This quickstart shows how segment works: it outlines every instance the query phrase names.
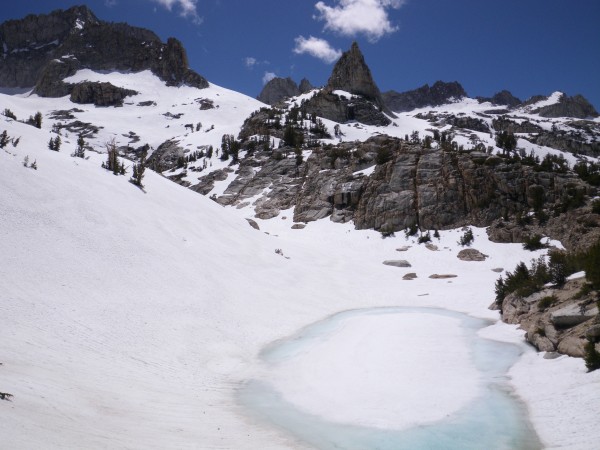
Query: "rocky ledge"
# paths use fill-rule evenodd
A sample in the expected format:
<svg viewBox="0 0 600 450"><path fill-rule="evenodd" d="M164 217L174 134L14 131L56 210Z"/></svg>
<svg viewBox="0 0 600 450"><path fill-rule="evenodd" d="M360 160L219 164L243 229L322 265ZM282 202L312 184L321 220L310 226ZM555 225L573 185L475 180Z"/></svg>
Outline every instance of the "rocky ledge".
<svg viewBox="0 0 600 450"><path fill-rule="evenodd" d="M592 291L586 293L585 287L585 278L578 278L567 282L562 288L548 288L527 297L521 297L514 293L508 295L503 301L501 307L502 321L513 324L519 324L522 329L526 331L526 339L540 351L561 353L576 357L583 357L585 352L584 347L588 341L594 341L600 339L600 317L596 300L596 293ZM600 344L596 344L596 349L600 351ZM497 305L493 304L491 309L497 309Z"/></svg>

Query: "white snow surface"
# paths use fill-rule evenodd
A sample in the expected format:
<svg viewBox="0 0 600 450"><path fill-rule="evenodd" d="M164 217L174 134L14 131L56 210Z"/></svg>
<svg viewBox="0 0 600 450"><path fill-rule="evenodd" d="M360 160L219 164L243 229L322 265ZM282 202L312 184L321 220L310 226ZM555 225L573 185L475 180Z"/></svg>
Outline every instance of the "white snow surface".
<svg viewBox="0 0 600 450"><path fill-rule="evenodd" d="M105 127L89 142L100 150L110 137L125 146L130 130L154 147L173 137L192 150L203 145L219 146L223 133L237 134L244 119L262 103L212 84L207 89L167 88L149 72L134 74L102 74L81 70L72 80L106 81L140 91L121 108L99 108L22 93L10 96L1 94L2 104L23 120L38 110L45 114L41 130L0 115L0 129L22 141L0 150L0 318L0 391L13 394L12 402L0 401L1 446L12 449L107 448L201 448L262 449L302 448L302 444L257 419L236 401L236 391L244 381L262 373L258 354L265 345L291 335L303 327L343 310L383 306L430 306L450 309L498 321L498 313L487 308L494 298L495 267L511 271L519 261L527 262L544 252L526 252L517 244L490 243L483 229L474 228L474 247L490 256L485 262L458 261L460 230L440 231L439 251L432 251L401 235L382 240L379 233L325 220L310 223L302 230L291 229L293 211L283 211L275 220L257 220L262 231L253 230L243 219L254 216L251 209L223 208L210 200L147 170L144 191L100 168L104 155L87 151L87 159L70 158L78 137L66 134L60 153L47 150L52 122L49 111L78 107L77 119ZM447 318L422 316L423 320L400 326L408 332L400 336L396 321L349 323L343 333L284 365L273 381L291 403L337 421L384 427L428 422L456 410L478 392L477 377L462 349L460 330ZM521 330L499 322L479 332L486 337L520 344L524 354L509 374L516 393L527 402L536 429L547 448L590 449L599 441L600 371L587 374L582 360L565 357L547 361L524 344ZM395 119L396 125L385 128L355 124L341 125L345 140L364 140L379 131L401 136L414 130L424 133L430 125L412 112ZM406 340L406 356L419 362L408 368L386 354L388 338ZM449 354L434 353L431 327L447 342L456 342ZM423 399L413 402L410 418L394 404L394 399L409 399L418 392ZM441 359L444 369L436 373L419 357L424 352ZM453 111L482 108L468 100L443 107ZM357 383L365 390L346 400L337 394ZM388 259L407 259L413 267L404 269L382 265ZM336 354L335 349L355 341L358 354ZM212 99L218 108L200 111L197 98ZM187 133L185 123L203 122L200 132ZM376 363L396 374L367 371ZM38 170L23 167L24 156L37 163ZM452 279L429 279L433 273L458 275ZM420 380L410 389L393 381ZM408 272L417 272L418 278L409 282L401 279ZM461 395L450 396L444 387L453 386ZM185 114L179 119L166 118L165 112ZM157 106L135 106L151 99ZM326 395L335 407L317 400ZM213 157L214 169L226 164ZM333 376L343 368L348 377ZM402 253L395 250L407 244L411 247Z"/></svg>

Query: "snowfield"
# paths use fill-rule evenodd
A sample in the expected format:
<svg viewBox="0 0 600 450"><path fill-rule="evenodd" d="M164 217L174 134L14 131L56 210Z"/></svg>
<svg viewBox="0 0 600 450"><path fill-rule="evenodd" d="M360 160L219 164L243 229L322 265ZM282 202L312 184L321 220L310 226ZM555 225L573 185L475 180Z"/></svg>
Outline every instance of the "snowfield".
<svg viewBox="0 0 600 450"><path fill-rule="evenodd" d="M487 240L485 230L474 228L474 247L490 257L484 262L464 262L456 258L461 230L443 231L435 252L401 234L383 240L378 232L354 230L352 224L333 224L326 219L292 230L292 210L268 221L256 219L261 231L251 228L245 219L253 217L253 210L227 208L147 170L143 191L127 181L130 175L117 177L99 167L106 155L87 151L87 159L70 158L77 136L65 135L60 153L47 150L52 122L49 111L79 107L78 119L104 126L90 143L99 149L113 136L120 145L128 142L124 135L132 131L154 147L174 136L192 149L202 145L219 146L223 133L236 134L244 119L262 103L214 85L204 90L163 87L150 75L77 73L78 80L107 81L142 92L121 108L101 108L23 94L1 95L2 109L9 108L22 120L40 110L45 116L41 130L0 116L0 130L21 141L0 150L0 391L13 394L12 401L0 401L1 447L13 449L106 448L117 449L263 449L306 448L285 431L259 421L235 399L244 382L260 372L259 354L264 347L332 314L352 309L386 306L423 306L444 308L498 321L498 313L487 309L494 297L495 267L511 271L520 260L528 262L544 252L525 252L519 244L496 244ZM425 317L420 322L347 324L347 329L335 338L364 347L358 365L352 355L333 355L339 341L326 342L282 368L274 385L289 401L317 415L346 423L365 422L364 408L373 413L369 426L402 427L433 420L457 410L479 389L469 359L461 345L461 332L448 319ZM546 448L592 449L600 440L600 371L588 374L582 360L565 357L545 359L526 345L520 330L498 322L480 333L488 338L520 344L523 354L508 374L516 393L527 403L534 426ZM439 363L456 374L446 383L432 364L406 369L385 354L387 338L406 339L405 352L433 354ZM427 122L406 115L388 128L401 135L426 128ZM376 127L342 126L348 140L368 138L371 133L385 131ZM321 367L317 383L302 387L302 372ZM392 258L409 260L411 268L390 267L381 263ZM218 108L200 111L195 98L210 98ZM410 417L395 401L403 397L413 399ZM186 134L185 123L202 122L202 131ZM396 391L396 379L411 384L412 390ZM24 157L37 162L37 171L23 166ZM454 279L429 279L431 274L454 274ZM432 352L437 344L435 332L447 352ZM401 278L410 271L419 276L410 282ZM179 120L166 117L165 113L185 113ZM437 410L421 407L435 398ZM157 106L136 106L138 102L153 100ZM226 164L213 157L216 169ZM381 372L364 370L369 366L382 368ZM313 386L316 396L304 395Z"/></svg>

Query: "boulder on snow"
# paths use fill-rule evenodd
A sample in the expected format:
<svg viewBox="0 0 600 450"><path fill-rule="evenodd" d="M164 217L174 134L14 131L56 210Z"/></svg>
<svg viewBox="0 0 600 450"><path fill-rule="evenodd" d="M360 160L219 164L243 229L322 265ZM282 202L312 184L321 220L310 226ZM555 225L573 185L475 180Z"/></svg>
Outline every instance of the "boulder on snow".
<svg viewBox="0 0 600 450"><path fill-rule="evenodd" d="M465 261L484 261L488 256L475 249L468 248L460 251L457 255L458 259Z"/></svg>
<svg viewBox="0 0 600 450"><path fill-rule="evenodd" d="M385 265L391 266L404 268L409 267L411 267L411 265L408 261L404 260L387 260L382 263Z"/></svg>

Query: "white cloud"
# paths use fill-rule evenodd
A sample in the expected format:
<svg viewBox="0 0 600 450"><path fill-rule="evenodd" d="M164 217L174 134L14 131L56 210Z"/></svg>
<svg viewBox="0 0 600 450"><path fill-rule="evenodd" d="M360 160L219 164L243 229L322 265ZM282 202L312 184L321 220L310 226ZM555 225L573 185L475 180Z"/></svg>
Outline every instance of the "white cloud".
<svg viewBox="0 0 600 450"><path fill-rule="evenodd" d="M175 5L179 11L180 16L191 19L193 23L198 24L198 25L202 23L202 18L199 16L196 8L197 0L150 0L163 6L170 11L172 11Z"/></svg>
<svg viewBox="0 0 600 450"><path fill-rule="evenodd" d="M307 53L327 63L331 63L337 60L342 54L341 50L332 48L328 41L311 36L308 39L302 36L298 36L295 40L296 45L293 50L296 54Z"/></svg>
<svg viewBox="0 0 600 450"><path fill-rule="evenodd" d="M265 84L272 80L272 79L277 77L277 75L275 73L271 72L265 72L263 78L262 77L263 84Z"/></svg>
<svg viewBox="0 0 600 450"><path fill-rule="evenodd" d="M245 59L244 57L244 62L247 68L252 68L259 63L258 62L255 57L246 57Z"/></svg>
<svg viewBox="0 0 600 450"><path fill-rule="evenodd" d="M336 0L338 4L332 7L327 5L322 1L316 2L315 7L319 14L313 17L316 19L325 21L325 30L329 30L344 36L352 37L360 34L365 35L370 42L375 42L385 35L391 33L395 32L398 28L389 21L388 8L398 9L404 4L406 0Z"/></svg>

